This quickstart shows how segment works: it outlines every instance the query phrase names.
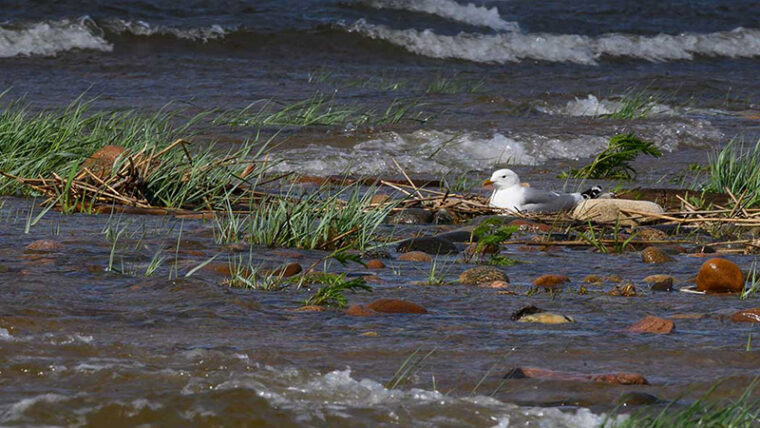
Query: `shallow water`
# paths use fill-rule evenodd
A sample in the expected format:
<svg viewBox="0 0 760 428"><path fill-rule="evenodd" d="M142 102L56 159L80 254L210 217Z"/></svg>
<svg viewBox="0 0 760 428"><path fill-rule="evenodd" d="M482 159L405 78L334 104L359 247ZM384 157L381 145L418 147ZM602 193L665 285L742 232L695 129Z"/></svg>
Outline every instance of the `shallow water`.
<svg viewBox="0 0 760 428"><path fill-rule="evenodd" d="M356 275L376 274L372 293L350 294L352 304L383 298L401 298L424 305L430 314L352 318L339 311L293 312L312 292L307 290L259 291L229 288L211 266L226 266L228 258L246 255L213 242L213 224L145 216L90 216L49 213L25 235L30 200L8 199L3 207L0 261L4 290L0 302L1 420L3 424L174 424L228 425L232 423L294 425L462 425L489 426L526 423L530 426L591 426L601 422L624 392L644 392L666 400L695 400L720 381L717 397L738 395L758 374L759 353L744 349L756 326L733 323L727 317L736 309L757 306L756 298L742 302L735 296L701 296L682 293L648 293L641 279L648 274L667 273L687 282L705 259L677 255L674 263L657 266L643 264L637 252L602 256L583 249L530 253L510 245L504 254L526 262L507 268L514 291L526 292L535 276L549 272L569 275L571 282L562 294L506 295L493 290L457 285L433 286L415 285L429 276L431 264L385 260L387 268L373 272L356 265L329 264L326 269ZM640 372L652 385L630 386L501 378L514 367L534 367L581 373ZM701 313L701 319L676 319L676 332L666 336L629 334L623 330L647 314L666 315ZM616 274L634 282L642 295L628 298L605 295L614 285L590 286L587 296L576 292L587 274ZM292 260L306 266L323 256L322 252L253 248L254 265L276 266ZM574 317L577 323L560 325L525 324L509 320L511 312L530 304ZM399 367L416 351L431 354L415 372L392 387L388 384ZM455 262L453 256L438 256L436 272L453 282L468 265ZM37 239L54 239L64 246L58 251L43 254L24 251L24 246ZM103 230L123 231L113 254L113 266L126 274L107 271L112 250ZM166 259L151 277L143 276L154 253L163 246ZM186 273L216 254L217 260L186 278ZM751 264L752 256L728 257L744 268ZM395 231L398 236L415 231L415 227Z"/></svg>
<svg viewBox="0 0 760 428"><path fill-rule="evenodd" d="M730 323L724 315L758 302L672 293L625 298L575 292L585 274L618 274L638 284L647 274L666 273L687 281L704 260L679 254L677 262L658 267L641 264L636 253L603 256L583 250L531 253L508 247L508 255L530 262L506 268L516 288L525 288L539 273L566 273L573 282L561 296L514 296L461 286L427 287L412 284L428 277L431 266L388 260L373 293L351 295L352 304L390 296L424 304L432 313L356 319L338 312L292 313L310 293L305 290L269 292L232 289L222 284L223 277L206 268L185 279L184 274L216 254L224 265L231 255L214 241L211 223L137 216L120 216L131 232L112 260L128 276L107 271L112 247L101 232L117 218L49 214L24 234L30 200L8 199L0 217L0 274L4 287L0 303L0 425L192 424L365 425L589 426L599 423L623 392L643 391L667 400L697 398L720 380L719 396L736 396L758 373L758 353L744 351L753 326ZM393 159L415 177L481 182L496 165L508 164L535 186L574 189L582 184L557 180L557 172L586 163L616 132L632 131L664 149L664 158L636 160L637 180L624 186L683 187L699 181L690 168L736 137L752 143L760 139L760 16L754 1L595 1L478 1L430 0L288 1L122 0L109 2L0 0L0 89L9 88L0 105L22 96L32 109L60 109L85 92L97 109L131 109L152 113L169 103L189 114L216 108L238 110L262 98L287 105L322 93L332 104L378 114L395 104L413 107L405 120L390 124L266 128L265 136L280 131L276 169L307 174L397 175ZM501 384L503 374L518 365L585 373L632 371L642 373L653 385L638 387L522 379ZM676 320L677 333L666 336L634 336L622 330L647 314L664 316L696 312L707 317ZM529 304L573 316L578 322L557 327L510 322L510 313ZM647 117L631 120L605 118L631 90L655 96ZM267 265L296 260L306 267L323 253L255 248L252 257ZM206 131L196 139L234 145L257 134L255 128L221 126ZM417 350L432 353L416 373L393 389L387 384L404 361ZM59 240L65 247L54 254L24 254L25 244L42 238ZM143 276L159 246L166 246L166 260L151 278ZM466 267L441 257L447 277L453 279ZM400 234L437 232L437 226L401 229ZM750 268L753 256L730 256L743 268ZM358 275L366 268L331 266ZM180 227L183 234L178 253L173 251Z"/></svg>

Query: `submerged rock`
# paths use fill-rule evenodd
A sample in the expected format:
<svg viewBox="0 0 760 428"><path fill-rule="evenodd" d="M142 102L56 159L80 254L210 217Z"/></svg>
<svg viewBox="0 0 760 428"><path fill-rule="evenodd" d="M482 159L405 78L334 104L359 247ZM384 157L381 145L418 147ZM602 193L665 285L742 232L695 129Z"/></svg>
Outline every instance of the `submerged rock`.
<svg viewBox="0 0 760 428"><path fill-rule="evenodd" d="M671 257L662 250L656 247L651 246L645 248L641 253L642 260L644 263L655 264L660 264L669 262L675 260Z"/></svg>
<svg viewBox="0 0 760 428"><path fill-rule="evenodd" d="M641 219L641 215L627 214L620 211L635 211L654 214L662 214L664 211L662 207L654 202L646 201L619 199L589 199L578 205L572 213L572 217L576 220L588 222L615 224L619 222L620 225L631 226L636 225L641 221L646 221L648 218Z"/></svg>
<svg viewBox="0 0 760 428"><path fill-rule="evenodd" d="M668 334L672 332L675 326L673 322L669 320L653 316L647 316L630 327L626 330L633 333L645 333L664 334Z"/></svg>
<svg viewBox="0 0 760 428"><path fill-rule="evenodd" d="M599 284L603 283L604 279L602 276L594 274L589 274L584 278L583 282L587 284Z"/></svg>
<svg viewBox="0 0 760 428"><path fill-rule="evenodd" d="M425 253L434 255L443 254L454 254L458 253L457 247L451 242L445 239L438 237L418 237L416 238L411 238L400 243L397 248L397 251L403 253L411 251L421 251Z"/></svg>
<svg viewBox="0 0 760 428"><path fill-rule="evenodd" d="M447 240L453 243L461 243L473 241L477 241L477 237L472 236L472 232L475 228L471 226L467 226L438 234L436 237Z"/></svg>
<svg viewBox="0 0 760 428"><path fill-rule="evenodd" d="M425 314L429 312L423 307L414 303L402 300L394 299L378 299L368 304L367 307L371 310L381 313L396 313L419 314Z"/></svg>
<svg viewBox="0 0 760 428"><path fill-rule="evenodd" d="M459 277L459 283L466 285L477 285L490 283L497 281L509 282L509 278L506 273L496 267L488 266L479 266L467 270L461 273Z"/></svg>
<svg viewBox="0 0 760 428"><path fill-rule="evenodd" d="M432 257L426 253L419 251L411 251L406 253L401 254L397 259L401 261L420 262L432 262Z"/></svg>
<svg viewBox="0 0 760 428"><path fill-rule="evenodd" d="M556 288L561 285L565 283L570 281L566 275L548 274L544 274L535 279L532 283L535 286L550 289Z"/></svg>
<svg viewBox="0 0 760 428"><path fill-rule="evenodd" d="M389 224L430 224L433 220L433 215L431 212L421 208L406 208L388 217L386 221Z"/></svg>
<svg viewBox="0 0 760 428"><path fill-rule="evenodd" d="M745 322L760 323L760 308L751 308L749 309L744 309L736 312L731 315L731 320L735 322Z"/></svg>
<svg viewBox="0 0 760 428"><path fill-rule="evenodd" d="M571 372L564 372L532 367L519 367L509 371L504 377L507 379L516 379L531 378L549 380L569 381L580 382L595 382L628 385L636 384L639 385L646 385L650 383L641 375L637 373L629 373L623 372L604 374L587 374Z"/></svg>
<svg viewBox="0 0 760 428"><path fill-rule="evenodd" d="M370 309L364 305L352 305L346 310L346 315L353 316L362 316L362 317L379 315L379 313L375 311Z"/></svg>
<svg viewBox="0 0 760 428"><path fill-rule="evenodd" d="M742 273L738 266L732 262L728 260L720 258L714 258L705 262L701 267L696 278L697 290L709 293L742 292L744 286L744 281Z"/></svg>
<svg viewBox="0 0 760 428"><path fill-rule="evenodd" d="M655 404L661 401L660 399L654 395L642 392L637 391L635 392L630 392L622 394L618 399L617 404L624 407L633 406L639 406Z"/></svg>
<svg viewBox="0 0 760 428"><path fill-rule="evenodd" d="M63 250L63 246L60 242L53 240L38 240L32 242L25 246L25 252L58 252Z"/></svg>
<svg viewBox="0 0 760 428"><path fill-rule="evenodd" d="M553 313L549 312L541 312L537 313L525 315L516 320L519 322L527 323L530 322L532 323L550 324L560 324L576 322L573 318L562 314Z"/></svg>
<svg viewBox="0 0 760 428"><path fill-rule="evenodd" d="M637 292L634 285L630 282L626 282L628 283L622 284L617 286L608 293L613 296L632 297L636 296Z"/></svg>

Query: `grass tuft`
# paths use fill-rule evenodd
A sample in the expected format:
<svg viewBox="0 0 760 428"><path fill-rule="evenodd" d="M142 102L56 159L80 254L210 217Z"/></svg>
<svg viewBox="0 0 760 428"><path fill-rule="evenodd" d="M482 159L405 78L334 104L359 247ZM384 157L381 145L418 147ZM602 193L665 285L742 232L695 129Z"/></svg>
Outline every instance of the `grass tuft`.
<svg viewBox="0 0 760 428"><path fill-rule="evenodd" d="M610 138L607 148L594 158L592 163L579 169L573 169L559 176L563 178L622 179L628 180L636 177L636 171L629 163L641 154L656 157L662 156L662 151L651 142L642 140L630 132L625 134L618 134Z"/></svg>
<svg viewBox="0 0 760 428"><path fill-rule="evenodd" d="M747 207L759 205L760 201L760 157L760 139L752 148L746 149L743 143L732 140L716 155L710 156L710 166L708 180L702 189L712 192L724 193L728 188L736 197L745 194L743 200Z"/></svg>

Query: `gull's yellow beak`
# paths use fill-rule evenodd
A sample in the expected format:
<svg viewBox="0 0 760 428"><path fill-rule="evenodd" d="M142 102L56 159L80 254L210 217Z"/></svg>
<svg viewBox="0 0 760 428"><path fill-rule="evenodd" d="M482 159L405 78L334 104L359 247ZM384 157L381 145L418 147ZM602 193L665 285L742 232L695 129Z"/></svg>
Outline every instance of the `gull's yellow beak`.
<svg viewBox="0 0 760 428"><path fill-rule="evenodd" d="M492 180L488 179L482 183L483 188L484 187L491 186L494 184Z"/></svg>

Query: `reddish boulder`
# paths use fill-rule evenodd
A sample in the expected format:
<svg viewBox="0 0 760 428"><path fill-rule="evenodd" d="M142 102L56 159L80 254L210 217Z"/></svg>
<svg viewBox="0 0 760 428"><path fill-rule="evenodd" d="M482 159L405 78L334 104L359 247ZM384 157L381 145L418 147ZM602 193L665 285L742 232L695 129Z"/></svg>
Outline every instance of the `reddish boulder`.
<svg viewBox="0 0 760 428"><path fill-rule="evenodd" d="M428 313L428 311L423 307L411 302L395 299L378 299L368 304L367 307L371 310L382 313L399 313L422 314Z"/></svg>
<svg viewBox="0 0 760 428"><path fill-rule="evenodd" d="M371 309L364 305L352 305L346 310L346 315L353 316L359 316L363 317L380 315L379 313Z"/></svg>
<svg viewBox="0 0 760 428"><path fill-rule="evenodd" d="M672 332L675 326L673 322L669 320L653 316L647 316L630 327L628 329L629 332L636 333L668 334Z"/></svg>
<svg viewBox="0 0 760 428"><path fill-rule="evenodd" d="M534 286L546 288L551 289L556 288L564 283L569 282L569 278L565 275L548 274L544 274L535 279L532 283Z"/></svg>
<svg viewBox="0 0 760 428"><path fill-rule="evenodd" d="M747 322L760 323L760 308L750 308L741 310L734 313L731 318L733 322Z"/></svg>
<svg viewBox="0 0 760 428"><path fill-rule="evenodd" d="M730 261L720 258L714 258L705 262L701 267L698 273L696 281L697 285L697 290L709 293L742 292L744 286L744 279L741 271L737 265Z"/></svg>

